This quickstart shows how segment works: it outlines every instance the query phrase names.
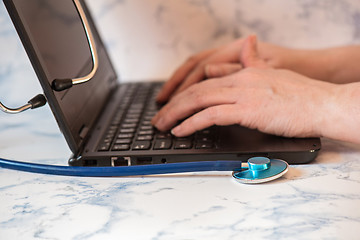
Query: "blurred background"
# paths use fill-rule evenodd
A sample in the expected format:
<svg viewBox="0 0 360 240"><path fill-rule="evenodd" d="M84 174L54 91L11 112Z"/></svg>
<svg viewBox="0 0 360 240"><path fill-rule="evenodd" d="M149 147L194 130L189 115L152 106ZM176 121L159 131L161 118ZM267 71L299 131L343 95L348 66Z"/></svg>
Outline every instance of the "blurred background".
<svg viewBox="0 0 360 240"><path fill-rule="evenodd" d="M179 64L192 54L201 50L228 43L234 39L253 33L257 34L259 39L286 46L304 48L315 48L360 42L360 2L355 0L319 0L315 1L307 0L224 0L220 1L216 0L104 0L87 0L99 27L107 44L116 67L124 79L145 79L150 77L166 79Z"/></svg>
<svg viewBox="0 0 360 240"><path fill-rule="evenodd" d="M102 0L86 0L109 52L115 68L122 81L131 81L161 79L166 80L177 67L190 56L198 51L228 43L235 39L253 33L257 34L259 39L281 45L298 48L320 48L340 45L360 43L360 2L355 0L254 0ZM48 106L18 115L6 115L0 112L0 157L18 158L52 162L60 160L66 164L66 159L70 154ZM42 92L35 74L2 2L0 8L0 100L11 107L22 105L35 95ZM26 149L38 149L38 155L28 156ZM43 149L50 153L44 156Z"/></svg>

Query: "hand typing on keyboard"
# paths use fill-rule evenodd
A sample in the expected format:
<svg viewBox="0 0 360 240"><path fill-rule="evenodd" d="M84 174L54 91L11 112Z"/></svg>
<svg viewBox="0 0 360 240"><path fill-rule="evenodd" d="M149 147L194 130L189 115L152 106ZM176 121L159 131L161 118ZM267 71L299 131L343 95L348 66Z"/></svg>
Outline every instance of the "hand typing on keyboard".
<svg viewBox="0 0 360 240"><path fill-rule="evenodd" d="M336 139L360 143L360 139L355 133L360 132L360 111L357 104L360 100L360 83L337 84L313 79L313 75L325 77L330 72L328 64L329 59L320 55L321 62L308 58L304 60L308 67L304 72L300 65L298 72L308 75L302 75L294 71L272 68L275 64L267 62L258 53L257 44L255 36L251 36L243 41L239 57L239 66L235 67L232 61L230 66L222 65L224 76L218 73L216 78L200 82L200 78L193 80L189 82L189 78L194 78L194 74L201 77L205 75L190 71L196 67L188 63L176 71L175 75L183 77L188 82L181 85L181 78L177 77L171 79L170 84L166 84L158 97L159 100L163 100L170 96L172 92L176 93L152 120L153 125L162 132L170 129L175 136L182 137L190 135L197 131L215 125L228 125L237 124L267 133L290 137L319 137L323 136ZM353 49L331 49L321 52L304 51L311 56L317 56L321 53L338 56L330 59L343 66L344 59L343 55L357 53L357 60L360 60L360 46ZM360 76L360 71L352 62L346 63L354 67L342 66L352 73L343 74L342 69L339 70L339 74L345 76L340 80L335 77L331 78L334 82L341 83L354 81L356 76ZM325 67L318 70L325 72L316 72L316 67L311 64L321 64ZM209 56L215 52L211 51L203 54ZM177 126L178 120L186 119ZM304 52L294 51L300 56ZM296 63L301 61L297 59L291 59ZM329 65L336 68L336 64ZM291 62L286 62L285 66Z"/></svg>

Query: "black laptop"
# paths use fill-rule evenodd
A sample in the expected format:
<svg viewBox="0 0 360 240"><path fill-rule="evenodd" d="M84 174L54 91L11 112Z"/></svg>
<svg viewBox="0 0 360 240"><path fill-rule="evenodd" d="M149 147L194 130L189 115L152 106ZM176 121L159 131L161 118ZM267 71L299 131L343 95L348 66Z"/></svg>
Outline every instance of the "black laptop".
<svg viewBox="0 0 360 240"><path fill-rule="evenodd" d="M94 59L79 9L72 0L3 0L35 70L49 104L60 128L73 154L68 161L71 166L122 166L207 161L246 161L249 157L260 156L283 159L291 164L308 163L316 157L321 145L319 138L286 138L265 134L239 126L214 126L187 137L177 138L166 132L160 132L151 125L150 121L159 108L154 99L162 84L161 81L130 83L121 83L117 76L85 2L80 1L94 39L98 63L94 76L88 81L60 91L54 91L53 79L79 78L87 75L94 70Z"/></svg>

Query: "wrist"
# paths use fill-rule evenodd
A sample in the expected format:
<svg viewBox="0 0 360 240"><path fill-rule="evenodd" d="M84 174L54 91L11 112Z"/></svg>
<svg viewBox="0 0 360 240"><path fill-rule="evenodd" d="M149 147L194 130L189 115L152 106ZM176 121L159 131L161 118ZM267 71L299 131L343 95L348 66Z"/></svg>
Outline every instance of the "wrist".
<svg viewBox="0 0 360 240"><path fill-rule="evenodd" d="M320 121L317 121L318 134L320 136L338 140L356 143L360 144L360 138L358 133L360 132L360 83L346 84L340 84L342 85L326 83L331 85L331 89L328 93L326 98L323 101L319 116Z"/></svg>
<svg viewBox="0 0 360 240"><path fill-rule="evenodd" d="M301 69L305 68L307 63L309 51L305 51L273 45L268 43L260 42L259 45L259 51L262 59L268 63L272 67L278 69L284 69L291 70L296 72L301 73Z"/></svg>
<svg viewBox="0 0 360 240"><path fill-rule="evenodd" d="M282 63L284 67L313 79L326 80L326 78L329 74L326 73L328 68L327 59L324 52L321 50L308 50L292 49L288 49L287 53L285 57L285 62Z"/></svg>
<svg viewBox="0 0 360 240"><path fill-rule="evenodd" d="M315 50L295 49L283 47L278 46L266 43L261 43L260 48L261 53L262 57L271 67L279 69L287 69L309 77L309 78L322 80L329 81L329 78L333 75L334 67L333 61L334 56L330 52L325 49L321 50Z"/></svg>

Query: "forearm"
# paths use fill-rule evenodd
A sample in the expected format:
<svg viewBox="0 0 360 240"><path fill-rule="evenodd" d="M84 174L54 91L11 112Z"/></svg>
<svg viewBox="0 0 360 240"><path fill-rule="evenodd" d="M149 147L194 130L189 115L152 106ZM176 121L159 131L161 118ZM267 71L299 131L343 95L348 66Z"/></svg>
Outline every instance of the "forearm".
<svg viewBox="0 0 360 240"><path fill-rule="evenodd" d="M264 58L268 56L277 56L275 57L267 57L270 59L269 63L274 67L288 69L299 73L314 79L317 79L334 83L347 83L360 81L360 45L347 46L315 50L305 50L285 48L265 43L261 43L263 44L259 46L262 47Z"/></svg>
<svg viewBox="0 0 360 240"><path fill-rule="evenodd" d="M298 71L298 72L313 78L335 83L347 83L360 81L360 69L359 65L360 61L360 46L344 46L346 47L341 47L317 50L293 50L294 57L293 64L294 70Z"/></svg>

